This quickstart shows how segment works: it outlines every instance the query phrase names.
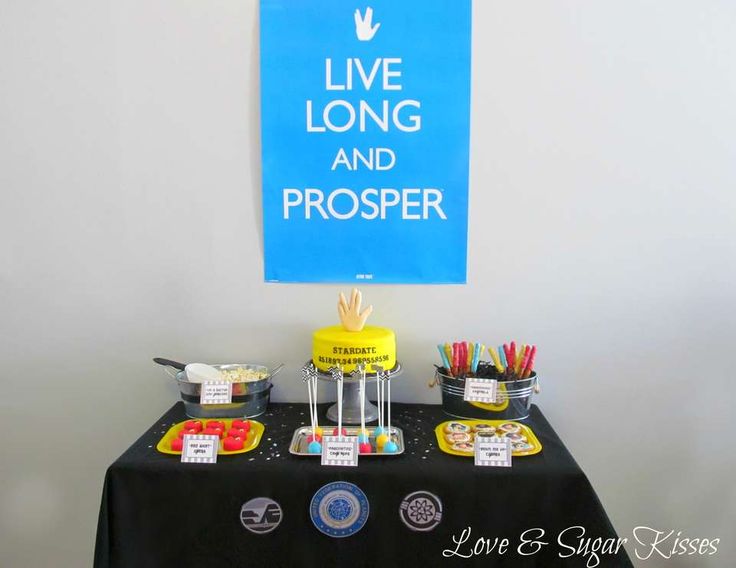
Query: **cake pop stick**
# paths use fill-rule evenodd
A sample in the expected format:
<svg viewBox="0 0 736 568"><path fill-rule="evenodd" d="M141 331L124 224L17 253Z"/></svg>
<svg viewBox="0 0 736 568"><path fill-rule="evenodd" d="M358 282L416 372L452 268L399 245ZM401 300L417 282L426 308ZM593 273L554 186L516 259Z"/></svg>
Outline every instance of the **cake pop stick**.
<svg viewBox="0 0 736 568"><path fill-rule="evenodd" d="M366 377L365 365L360 364L356 367L356 371L359 375L360 402L361 422L361 427L358 435L359 453L364 454L373 452L369 442L369 438L365 427L365 423Z"/></svg>
<svg viewBox="0 0 736 568"><path fill-rule="evenodd" d="M347 435L342 426L343 390L343 374L341 366L338 364L337 366L330 368L331 377L336 381L337 387L338 422L338 425L333 432L333 436L343 436Z"/></svg>
<svg viewBox="0 0 736 568"><path fill-rule="evenodd" d="M318 372L316 368L312 364L311 387L313 391L314 409L314 435L321 438L322 430L319 425L318 420Z"/></svg>
<svg viewBox="0 0 736 568"><path fill-rule="evenodd" d="M382 412L380 378L383 370L382 366L378 365L372 365L372 369L376 372L376 404L378 412L378 424L374 431L374 435L377 440L379 436L383 434L382 419Z"/></svg>
<svg viewBox="0 0 736 568"><path fill-rule="evenodd" d="M317 413L316 404L316 391L313 391L312 383L316 382L316 369L312 363L302 368L302 373L303 379L307 385L310 411L311 435L308 439L308 452L315 454L321 453L322 449L318 436L316 424Z"/></svg>
<svg viewBox="0 0 736 568"><path fill-rule="evenodd" d="M388 383L387 390L387 403L388 419L387 423L388 439L383 446L383 453L394 453L398 450L398 446L393 440L391 422L391 387L390 372L387 372L384 380Z"/></svg>
<svg viewBox="0 0 736 568"><path fill-rule="evenodd" d="M389 439L385 432L383 427L384 411L384 400L385 390L384 379L386 375L381 366L374 365L373 367L376 371L378 403L379 425L374 432L376 439L377 450L382 450L384 445Z"/></svg>

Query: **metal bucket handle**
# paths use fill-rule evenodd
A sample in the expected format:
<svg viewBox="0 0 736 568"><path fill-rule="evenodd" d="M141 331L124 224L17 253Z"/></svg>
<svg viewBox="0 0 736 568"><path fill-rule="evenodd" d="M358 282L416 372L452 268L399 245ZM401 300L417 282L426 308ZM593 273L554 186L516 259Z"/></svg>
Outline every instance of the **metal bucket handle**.
<svg viewBox="0 0 736 568"><path fill-rule="evenodd" d="M271 379L279 373L284 367L284 363L281 363L275 367L270 373L268 378Z"/></svg>

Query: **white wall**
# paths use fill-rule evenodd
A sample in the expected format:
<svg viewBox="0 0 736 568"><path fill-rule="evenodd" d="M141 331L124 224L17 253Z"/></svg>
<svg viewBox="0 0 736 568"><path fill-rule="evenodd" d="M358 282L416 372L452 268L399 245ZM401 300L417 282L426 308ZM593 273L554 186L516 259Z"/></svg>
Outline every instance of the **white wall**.
<svg viewBox="0 0 736 568"><path fill-rule="evenodd" d="M510 2L475 0L469 282L468 286L372 286L364 292L376 309L375 322L395 328L406 373L395 393L404 401L437 402L439 393L426 388L438 341L461 337L495 343L512 338L540 344L539 368L546 380L539 402L592 481L621 534L641 524L722 539L720 554L707 561L645 562L642 566L727 566L736 560L732 528L736 506L734 485L732 345L735 337L736 133L736 9L731 1ZM310 330L334 322L335 285L267 285L262 282L258 99L257 1L253 0L0 1L0 331L2 450L0 461L0 548L3 566L89 566L104 469L177 398L175 387L149 360L155 354L184 359L285 361L289 368L278 380L278 400L304 398L295 370L310 354Z"/></svg>

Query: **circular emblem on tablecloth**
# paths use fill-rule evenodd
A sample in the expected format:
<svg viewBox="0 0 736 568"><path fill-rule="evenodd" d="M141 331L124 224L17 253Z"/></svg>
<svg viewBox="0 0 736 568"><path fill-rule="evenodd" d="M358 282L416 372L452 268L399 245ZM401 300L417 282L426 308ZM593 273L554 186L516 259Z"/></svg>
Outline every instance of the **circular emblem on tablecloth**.
<svg viewBox="0 0 736 568"><path fill-rule="evenodd" d="M265 497L259 497L250 500L241 507L240 518L241 522L246 529L256 534L264 534L273 531L281 522L283 515L280 505L272 499Z"/></svg>
<svg viewBox="0 0 736 568"><path fill-rule="evenodd" d="M407 527L414 531L431 531L440 523L442 516L442 504L440 499L435 495L426 491L417 491L407 495L401 502L399 510L399 514L402 521Z"/></svg>
<svg viewBox="0 0 736 568"><path fill-rule="evenodd" d="M328 536L339 538L351 536L360 530L365 524L369 515L369 502L362 490L354 484L346 482L334 482L323 486L313 496L310 506L310 513L311 519L317 529Z"/></svg>

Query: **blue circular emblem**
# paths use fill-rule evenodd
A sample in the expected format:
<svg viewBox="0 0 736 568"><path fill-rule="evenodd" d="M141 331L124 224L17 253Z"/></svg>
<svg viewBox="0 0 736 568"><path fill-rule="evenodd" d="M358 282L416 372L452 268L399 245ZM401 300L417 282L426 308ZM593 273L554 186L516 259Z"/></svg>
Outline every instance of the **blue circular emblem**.
<svg viewBox="0 0 736 568"><path fill-rule="evenodd" d="M369 515L369 503L366 496L361 489L352 483L344 482L332 482L320 488L313 497L310 506L310 514L312 522L319 531L331 537L338 538L351 536L360 530L365 524Z"/></svg>

